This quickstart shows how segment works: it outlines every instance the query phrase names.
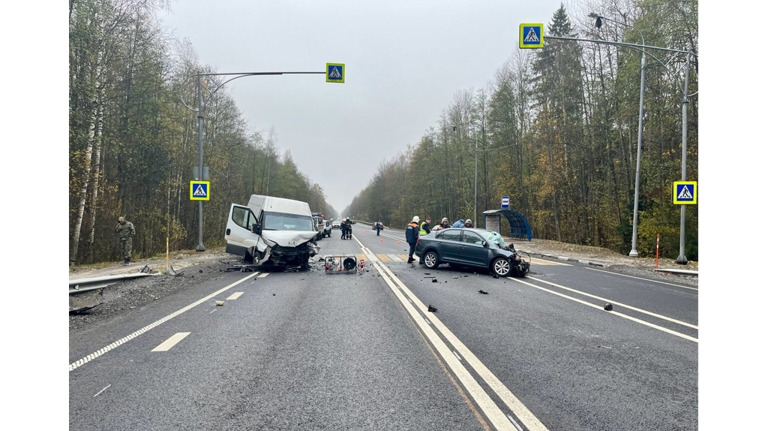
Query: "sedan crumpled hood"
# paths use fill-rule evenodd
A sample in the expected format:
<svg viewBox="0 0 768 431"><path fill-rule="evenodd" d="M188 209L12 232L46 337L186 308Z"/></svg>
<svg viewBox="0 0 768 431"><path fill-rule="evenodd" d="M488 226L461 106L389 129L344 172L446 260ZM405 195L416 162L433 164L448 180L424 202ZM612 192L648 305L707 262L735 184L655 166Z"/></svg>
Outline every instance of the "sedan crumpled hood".
<svg viewBox="0 0 768 431"><path fill-rule="evenodd" d="M310 241L316 237L319 233L312 231L270 231L266 230L261 233L262 237L277 244L282 247L295 247Z"/></svg>

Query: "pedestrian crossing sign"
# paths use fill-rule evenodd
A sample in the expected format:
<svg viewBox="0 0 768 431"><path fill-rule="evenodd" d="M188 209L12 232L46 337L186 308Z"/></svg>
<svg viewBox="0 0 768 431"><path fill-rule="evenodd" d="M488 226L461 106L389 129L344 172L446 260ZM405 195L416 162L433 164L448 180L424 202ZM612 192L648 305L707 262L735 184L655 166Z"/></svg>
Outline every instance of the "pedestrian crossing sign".
<svg viewBox="0 0 768 431"><path fill-rule="evenodd" d="M673 204L697 204L697 181L675 181L673 188Z"/></svg>
<svg viewBox="0 0 768 431"><path fill-rule="evenodd" d="M202 181L194 180L190 182L190 200L203 200L207 201L210 200L210 193L209 195L210 187L210 181Z"/></svg>
<svg viewBox="0 0 768 431"><path fill-rule="evenodd" d="M326 63L326 82L345 83L345 64L337 63Z"/></svg>
<svg viewBox="0 0 768 431"><path fill-rule="evenodd" d="M544 23L524 23L520 25L519 47L522 49L541 48L544 46Z"/></svg>

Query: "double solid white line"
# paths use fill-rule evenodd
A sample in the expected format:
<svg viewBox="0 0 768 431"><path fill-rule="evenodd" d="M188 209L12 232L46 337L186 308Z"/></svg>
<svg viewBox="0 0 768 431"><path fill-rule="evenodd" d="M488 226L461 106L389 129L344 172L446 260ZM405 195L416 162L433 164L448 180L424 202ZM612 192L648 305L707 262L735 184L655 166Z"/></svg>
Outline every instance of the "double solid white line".
<svg viewBox="0 0 768 431"><path fill-rule="evenodd" d="M457 376L477 405L497 429L519 431L519 425L496 404L462 363L459 358L463 358L495 393L512 413L531 431L543 431L548 429L533 414L435 315L422 316L416 309L427 310L426 306L384 265L374 262L373 266L379 273L424 335L428 338L452 372ZM363 251L369 258L372 253L355 238ZM439 337L438 332L452 345L453 350Z"/></svg>

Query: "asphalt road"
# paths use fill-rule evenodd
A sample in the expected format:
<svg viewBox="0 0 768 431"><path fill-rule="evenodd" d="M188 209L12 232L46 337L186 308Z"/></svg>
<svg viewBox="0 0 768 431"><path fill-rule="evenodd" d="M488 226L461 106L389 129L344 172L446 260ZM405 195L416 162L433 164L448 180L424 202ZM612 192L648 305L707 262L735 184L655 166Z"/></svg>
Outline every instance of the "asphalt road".
<svg viewBox="0 0 768 431"><path fill-rule="evenodd" d="M366 265L359 274L325 274L318 264L310 272L259 273L227 273L192 290L182 291L126 316L70 336L70 428L79 430L190 429L419 429L682 430L698 428L698 290L687 287L630 277L588 267L534 259L530 276L523 279L495 279L486 272L442 266L434 271L402 262L408 251L401 232L386 230L379 237L366 225L356 224L354 241L341 241L339 231L319 242L322 254L356 254ZM605 302L613 303L613 311L603 310Z"/></svg>

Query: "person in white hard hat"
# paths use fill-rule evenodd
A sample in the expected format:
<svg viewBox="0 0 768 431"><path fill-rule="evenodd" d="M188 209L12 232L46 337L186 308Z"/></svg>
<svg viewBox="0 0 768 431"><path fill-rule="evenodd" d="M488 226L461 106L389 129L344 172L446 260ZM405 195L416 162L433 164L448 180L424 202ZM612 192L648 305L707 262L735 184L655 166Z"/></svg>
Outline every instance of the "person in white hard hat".
<svg viewBox="0 0 768 431"><path fill-rule="evenodd" d="M464 223L464 227L467 228L472 228L474 227L472 223L471 219L466 219Z"/></svg>
<svg viewBox="0 0 768 431"><path fill-rule="evenodd" d="M415 249L419 236L419 226L418 224L420 220L418 216L414 216L412 222L407 225L405 233L406 237L406 240L410 246L407 263L411 263L414 261L413 256Z"/></svg>

